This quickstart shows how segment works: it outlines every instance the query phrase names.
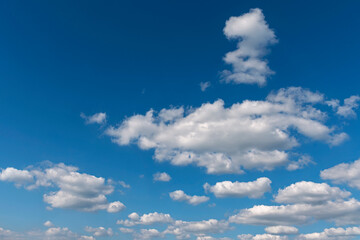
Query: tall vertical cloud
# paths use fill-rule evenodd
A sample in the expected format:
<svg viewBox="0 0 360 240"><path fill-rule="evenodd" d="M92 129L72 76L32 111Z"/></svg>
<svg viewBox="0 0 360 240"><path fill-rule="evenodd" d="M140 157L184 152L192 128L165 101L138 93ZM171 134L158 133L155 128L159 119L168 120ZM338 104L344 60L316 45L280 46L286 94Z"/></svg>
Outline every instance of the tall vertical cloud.
<svg viewBox="0 0 360 240"><path fill-rule="evenodd" d="M269 46L277 42L277 41L274 31L269 28L261 9L255 8L257 9L251 9L250 12L237 17L232 17L227 21L224 29L224 33L228 39L233 39L238 40L237 48L235 51L229 52L224 56L224 61L232 66L232 71L226 70L223 71L223 80L228 83L243 84L257 84L260 86L265 85L268 76L274 73L268 66L267 61L263 59L267 52L268 46Z"/></svg>

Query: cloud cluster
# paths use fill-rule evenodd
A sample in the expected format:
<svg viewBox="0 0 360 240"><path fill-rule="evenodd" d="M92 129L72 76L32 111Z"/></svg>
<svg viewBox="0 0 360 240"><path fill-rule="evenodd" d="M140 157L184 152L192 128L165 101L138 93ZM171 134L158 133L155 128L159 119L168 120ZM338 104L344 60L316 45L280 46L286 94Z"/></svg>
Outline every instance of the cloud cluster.
<svg viewBox="0 0 360 240"><path fill-rule="evenodd" d="M110 228L107 229L103 227L99 227L95 228L87 226L86 228L85 226L85 231L91 233L96 237L110 237L114 235L112 234L114 234L112 229Z"/></svg>
<svg viewBox="0 0 360 240"><path fill-rule="evenodd" d="M204 190L214 193L215 196L220 198L229 197L241 197L258 198L264 195L265 192L271 191L271 180L265 177L259 178L255 181L251 182L234 182L228 181L218 182L212 186L208 184L209 183L204 184Z"/></svg>
<svg viewBox="0 0 360 240"><path fill-rule="evenodd" d="M352 224L356 224L360 223L360 202L355 199L346 199L351 193L341 190L337 188L331 187L326 184L321 184L310 182L301 182L290 185L284 189L280 189L278 194L274 200L279 203L292 203L287 205L265 206L267 205L256 205L251 208L241 210L238 214L233 215L229 219L230 222L241 224L264 225L270 226L279 225L292 225L309 223L313 220L325 220L334 222L339 225Z"/></svg>
<svg viewBox="0 0 360 240"><path fill-rule="evenodd" d="M127 227L131 227L144 225L165 224L168 226L164 231L160 231L156 229L142 229L141 228L139 232L132 228L120 228L120 232L131 234L136 239L146 239L164 237L168 234L173 235L178 239L186 239L192 236L196 236L200 239L216 239L209 236L207 234L217 233L221 233L225 231L230 229L228 221L212 219L199 221L189 221L175 220L168 214L154 212L152 213L144 214L140 217L138 213L135 212L128 215L128 219L124 220L118 220L117 224L123 225ZM226 238L220 238L225 240Z"/></svg>
<svg viewBox="0 0 360 240"><path fill-rule="evenodd" d="M360 96L354 95L350 97L345 99L344 100L344 104L342 105L340 105L340 101L336 99L334 100L327 101L327 104L333 108L337 114L346 118L352 118L356 117L356 114L354 110L355 109L359 108Z"/></svg>
<svg viewBox="0 0 360 240"><path fill-rule="evenodd" d="M234 51L227 53L224 58L225 63L232 65L232 71L227 70L223 71L223 80L228 83L231 82L237 84L257 84L261 86L266 84L267 77L274 73L268 66L267 61L263 59L264 55L268 52L268 46L269 46L277 42L277 40L273 30L270 29L261 10L257 8L255 9L251 9L250 12L237 17L232 17L227 21L224 29L224 33L228 39L234 39L238 40L237 49Z"/></svg>
<svg viewBox="0 0 360 240"><path fill-rule="evenodd" d="M199 196L195 195L191 196L186 194L184 191L180 190L176 190L176 191L169 193L170 198L175 201L183 201L189 203L187 204L196 205L209 201L209 197L205 196Z"/></svg>
<svg viewBox="0 0 360 240"><path fill-rule="evenodd" d="M338 145L346 139L347 135L342 132L336 132L334 127L325 125L327 114L315 106L320 105L325 105L324 98L322 94L297 87L291 87L269 94L265 101L254 101L246 100L241 103L236 103L227 108L222 100L218 100L213 103L206 103L197 108L191 108L186 114L183 107L178 108L162 109L158 115L152 109L144 115L135 115L126 119L117 127L109 127L106 132L116 144L123 145L136 144L142 149L155 149L154 159L161 162L168 161L174 165L180 166L192 164L206 168L208 173L214 174L225 173L242 173L244 169L271 170L278 166L295 163L289 160L291 148L300 145L297 135L302 135L310 139L325 142L331 145ZM292 167L292 170L300 167Z"/></svg>
<svg viewBox="0 0 360 240"><path fill-rule="evenodd" d="M117 201L109 203L106 196L110 194L114 191L114 186L106 182L104 178L91 175L84 173L79 173L77 168L72 166L68 166L62 163L58 164L54 164L47 162L45 167L35 168L31 167L25 170L21 170L10 168L3 169L0 173L0 180L12 182L17 186L23 186L29 190L40 187L55 188L56 190L43 195L43 200L53 208L73 209L81 211L90 211L105 210L111 213L117 212L121 210L125 207L121 202Z"/></svg>
<svg viewBox="0 0 360 240"><path fill-rule="evenodd" d="M208 219L210 220L196 221L185 221L177 220L164 231L165 234L170 234L174 235L179 239L181 239L190 238L191 234L198 235L213 233L221 233L229 229L230 229L229 223L227 221L212 219Z"/></svg>
<svg viewBox="0 0 360 240"><path fill-rule="evenodd" d="M147 214L142 214L144 215L140 216L135 212L134 212L128 215L129 219L123 220L119 220L118 219L117 224L123 225L129 227L137 225L150 225L158 223L172 223L173 219L171 218L170 214L167 214L155 212Z"/></svg>

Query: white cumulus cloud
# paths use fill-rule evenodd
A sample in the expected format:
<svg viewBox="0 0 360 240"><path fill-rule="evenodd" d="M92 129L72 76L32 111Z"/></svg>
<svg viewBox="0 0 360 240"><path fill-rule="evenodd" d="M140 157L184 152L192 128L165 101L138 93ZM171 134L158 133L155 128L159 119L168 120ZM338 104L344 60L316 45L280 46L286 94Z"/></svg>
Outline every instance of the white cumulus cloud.
<svg viewBox="0 0 360 240"><path fill-rule="evenodd" d="M226 197L243 197L258 198L264 195L265 192L271 191L271 180L265 177L256 179L254 182L234 182L228 181L218 182L212 186L208 184L204 184L204 189L213 193L217 197L223 198Z"/></svg>
<svg viewBox="0 0 360 240"><path fill-rule="evenodd" d="M114 234L112 229L110 228L107 229L103 227L98 227L96 228L87 226L86 228L85 226L85 231L91 233L96 237L110 237L114 235L112 234Z"/></svg>
<svg viewBox="0 0 360 240"><path fill-rule="evenodd" d="M104 178L78 172L77 168L72 166L68 166L62 163L58 164L54 164L47 162L48 167L30 168L27 170L19 170L12 168L3 169L0 174L0 180L13 182L16 186L23 186L29 190L40 187L53 188L57 189L56 191L52 191L43 195L44 201L49 204L51 208L58 208L73 209L81 211L89 211L106 210L112 213L119 211L126 207L121 202L117 201L109 203L106 196L110 194L114 191L114 186L107 182Z"/></svg>
<svg viewBox="0 0 360 240"><path fill-rule="evenodd" d="M234 39L238 40L237 49L231 52L229 52L225 55L224 60L227 64L231 64L232 68L232 71L227 70L223 71L223 78L225 82L230 82L238 84L257 84L260 86L265 85L268 76L274 73L268 66L268 62L262 58L267 54L269 46L277 42L277 41L274 31L269 28L261 9L255 8L257 9L251 9L250 12L237 17L232 17L227 21L224 29L224 33L228 39Z"/></svg>
<svg viewBox="0 0 360 240"><path fill-rule="evenodd" d="M336 200L346 198L352 194L350 192L342 190L337 187L332 187L325 183L317 183L306 181L301 181L279 190L277 195L274 200L279 203L302 203L317 204L321 204L327 201L332 200Z"/></svg>
<svg viewBox="0 0 360 240"><path fill-rule="evenodd" d="M167 182L171 180L171 176L165 172L158 172L153 175L153 180L156 181L160 181Z"/></svg>
<svg viewBox="0 0 360 240"><path fill-rule="evenodd" d="M265 231L270 234L279 235L293 235L298 234L298 229L296 227L290 226L272 226L265 228Z"/></svg>
<svg viewBox="0 0 360 240"><path fill-rule="evenodd" d="M119 220L118 219L117 224L123 225L129 227L137 225L151 225L157 223L169 223L173 222L173 220L169 214L160 213L156 212L145 214L144 213L141 217L135 212L134 212L128 215L129 219L123 220Z"/></svg>
<svg viewBox="0 0 360 240"><path fill-rule="evenodd" d="M323 232L318 232L306 234L302 234L296 239L301 240L346 240L355 239L355 237L360 236L360 228L358 227L349 227L345 229L343 228L330 228L326 229L325 228Z"/></svg>
<svg viewBox="0 0 360 240"><path fill-rule="evenodd" d="M209 197L205 196L199 196L195 195L191 196L186 194L184 191L180 190L176 190L176 191L169 193L170 198L174 200L175 201L183 201L189 203L187 204L196 205L209 201Z"/></svg>
<svg viewBox="0 0 360 240"><path fill-rule="evenodd" d="M339 184L341 183L345 183L352 187L354 187L358 189L360 189L360 159L357 160L351 163L342 163L328 169L321 171L321 178L326 180L330 180L335 183Z"/></svg>
<svg viewBox="0 0 360 240"><path fill-rule="evenodd" d="M120 145L136 144L142 149L155 149L154 157L158 162L169 161L172 165L182 166L192 164L206 168L208 173L214 174L225 173L241 173L246 169L271 170L275 167L293 163L289 158L292 148L299 145L298 134L313 140L326 142L331 145L338 145L348 137L345 133L336 131L334 126L327 126L325 122L327 114L315 106L326 103L322 94L297 87L291 87L270 93L265 101L254 101L246 100L225 108L223 100L218 100L213 103L206 103L197 108L193 107L186 113L182 107L178 108L162 109L158 115L153 109L149 111L144 115L135 115L126 119L117 127L109 127L105 133L110 136L114 142ZM293 170L301 166L295 167L289 167Z"/></svg>

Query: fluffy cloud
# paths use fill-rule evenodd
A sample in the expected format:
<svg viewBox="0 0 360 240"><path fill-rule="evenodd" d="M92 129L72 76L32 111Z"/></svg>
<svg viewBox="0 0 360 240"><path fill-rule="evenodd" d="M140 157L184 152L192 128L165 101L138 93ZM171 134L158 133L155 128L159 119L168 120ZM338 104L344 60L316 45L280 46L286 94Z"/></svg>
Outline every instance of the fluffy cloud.
<svg viewBox="0 0 360 240"><path fill-rule="evenodd" d="M46 221L43 225L46 227L52 227L55 225L50 221Z"/></svg>
<svg viewBox="0 0 360 240"><path fill-rule="evenodd" d="M332 221L339 225L354 224L360 224L360 202L354 199L350 199L348 200L328 201L322 204L312 205L314 204L299 204L287 205L273 206L257 205L251 208L241 210L238 214L234 215L229 218L230 222L241 224L264 225L288 225L305 224L310 222L313 220L323 220Z"/></svg>
<svg viewBox="0 0 360 240"><path fill-rule="evenodd" d="M352 187L354 187L358 189L360 189L360 158L352 163L342 163L331 168L321 171L321 175L320 173L322 179L330 180L335 183L339 184L340 183L345 183Z"/></svg>
<svg viewBox="0 0 360 240"><path fill-rule="evenodd" d="M258 198L264 195L265 192L271 191L271 180L265 177L259 178L255 181L251 182L232 182L228 181L218 182L215 185L211 186L207 183L204 185L204 189L213 193L214 193L216 197L222 197L220 198L229 197L243 197Z"/></svg>
<svg viewBox="0 0 360 240"><path fill-rule="evenodd" d="M147 239L158 238L162 238L164 236L162 232L160 232L156 229L141 229L139 233L136 233L133 235L135 240L138 239Z"/></svg>
<svg viewBox="0 0 360 240"><path fill-rule="evenodd" d="M197 235L202 234L217 233L221 233L229 229L230 229L229 224L227 221L221 221L214 219L208 219L210 220L196 221L190 221L192 222L178 220L174 222L175 223L171 225L163 232L166 234L170 234L174 235L179 239L189 238L193 234Z"/></svg>
<svg viewBox="0 0 360 240"><path fill-rule="evenodd" d="M29 171L25 170L20 170L10 167L9 168L3 169L0 174L0 180L3 181L7 181L15 183L18 186L32 182L34 181L33 176Z"/></svg>
<svg viewBox="0 0 360 240"><path fill-rule="evenodd" d="M327 101L327 104L332 107L336 112L339 115L348 118L352 117L356 117L356 113L355 113L354 109L357 109L359 106L360 96L355 96L355 95L348 98L344 99L344 104L342 105L340 105L339 100L333 100Z"/></svg>
<svg viewBox="0 0 360 240"><path fill-rule="evenodd" d="M280 189L276 197L275 196L275 201L279 203L302 203L317 204L321 204L327 201L332 200L336 200L346 198L352 194L350 192L344 191L336 187L331 187L325 183L318 183L303 181L292 184L284 189Z"/></svg>
<svg viewBox="0 0 360 240"><path fill-rule="evenodd" d="M286 236L281 236L269 234L259 234L255 235L247 234L242 234L237 236L239 240L288 240L288 237Z"/></svg>
<svg viewBox="0 0 360 240"><path fill-rule="evenodd" d="M266 84L267 77L274 72L269 68L266 60L263 60L264 55L268 52L267 47L277 42L275 34L269 27L261 10L257 8L255 9L251 9L250 12L237 17L232 17L227 21L224 29L224 33L228 39L234 39L238 40L237 49L234 51L227 53L224 58L225 63L232 65L232 71L227 70L223 71L223 77L225 82L232 82L238 84L242 83L245 84L257 84L261 86Z"/></svg>
<svg viewBox="0 0 360 240"><path fill-rule="evenodd" d="M354 237L359 236L360 236L360 228L358 227L350 227L345 229L343 228L333 228L325 229L323 232L317 233L302 234L296 239L303 240L345 240L354 239Z"/></svg>
<svg viewBox="0 0 360 240"><path fill-rule="evenodd" d="M169 223L173 222L173 220L169 214L160 213L156 212L147 214L143 214L141 217L136 213L135 212L128 215L129 219L123 220L118 220L117 223L118 224L124 225L129 227L137 225L151 225L157 223Z"/></svg>
<svg viewBox="0 0 360 240"><path fill-rule="evenodd" d="M188 195L181 190L177 190L168 194L174 201L183 201L187 202L187 203L192 205L196 205L200 204L209 200L209 198L205 196L198 196L196 195L192 196Z"/></svg>
<svg viewBox="0 0 360 240"><path fill-rule="evenodd" d="M80 114L81 118L83 118L84 119L86 124L95 124L93 123L100 124L104 124L106 121L107 116L106 113L100 113L102 112L89 116L87 116L83 113Z"/></svg>
<svg viewBox="0 0 360 240"><path fill-rule="evenodd" d="M272 226L265 228L265 231L270 234L277 235L289 235L298 234L298 229L296 227L290 226Z"/></svg>
<svg viewBox="0 0 360 240"><path fill-rule="evenodd" d="M91 233L96 237L109 237L113 236L113 230L110 228L107 229L103 227L99 227L95 228L87 226L85 229L85 231Z"/></svg>
<svg viewBox="0 0 360 240"><path fill-rule="evenodd" d="M157 174L156 172L153 176L153 180L156 181L160 181L167 182L171 180L171 179L170 175L165 172L160 173L159 171Z"/></svg>
<svg viewBox="0 0 360 240"><path fill-rule="evenodd" d="M192 108L185 113L182 107L178 108L162 109L158 115L152 110L148 111L145 115L135 115L125 120L117 127L109 127L106 132L116 144L123 145L136 144L142 149L155 149L154 157L158 162L169 161L174 165L180 166L192 164L206 168L208 173L216 174L223 173L242 173L244 169L271 170L276 167L289 163L289 152L293 147L301 145L296 136L301 135L313 140L323 141L333 145L339 144L347 138L347 134L340 132L335 132L335 128L326 126L325 122L327 114L315 106L319 104L325 104L323 95L300 88L292 87L270 93L265 101L254 101L246 100L241 103L236 103L227 108L222 100L218 100L213 103L206 103L197 108Z"/></svg>
<svg viewBox="0 0 360 240"><path fill-rule="evenodd" d="M110 184L106 182L104 178L98 177L84 173L79 173L77 167L68 166L62 163L58 164L53 164L48 161L46 168L29 168L29 170L19 170L12 168L3 169L0 175L0 180L13 182L18 186L23 186L29 190L40 187L57 188L58 190L43 195L43 198L46 203L50 204L51 208L58 208L73 209L81 211L89 211L106 210L111 213L121 211L125 206L119 201L108 203L106 195L110 194L114 191L114 187Z"/></svg>

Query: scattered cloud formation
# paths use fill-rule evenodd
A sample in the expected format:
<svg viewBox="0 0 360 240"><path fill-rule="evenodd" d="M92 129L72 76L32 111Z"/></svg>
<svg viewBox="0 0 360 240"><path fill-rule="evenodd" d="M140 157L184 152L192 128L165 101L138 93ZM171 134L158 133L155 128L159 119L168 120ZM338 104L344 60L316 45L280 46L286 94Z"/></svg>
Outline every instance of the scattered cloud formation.
<svg viewBox="0 0 360 240"><path fill-rule="evenodd" d="M297 161L291 161L288 165L286 169L290 171L294 171L300 169L302 169L310 164L315 164L311 159L311 157L306 155L305 156L301 156Z"/></svg>
<svg viewBox="0 0 360 240"><path fill-rule="evenodd" d="M133 235L135 240L140 239L150 239L157 238L155 239L162 238L163 238L164 234L156 229L141 229L140 232L137 232Z"/></svg>
<svg viewBox="0 0 360 240"><path fill-rule="evenodd" d="M210 220L196 221L185 221L177 220L164 231L165 234L170 234L175 235L177 239L181 239L190 238L192 234L198 235L199 234L221 233L229 229L230 229L229 223L226 221L221 220L221 221L214 219L208 219Z"/></svg>
<svg viewBox="0 0 360 240"><path fill-rule="evenodd" d="M290 171L301 167L305 164L300 162L295 167L293 162L289 160L289 151L300 143L297 137L302 135L312 140L325 142L331 145L338 145L348 138L346 133L336 131L334 127L325 125L327 114L315 105L325 105L323 94L296 87L291 87L270 93L265 101L254 101L246 100L241 103L236 103L226 109L222 100L218 100L213 103L206 103L197 108L192 108L186 115L182 106L178 108L162 109L158 115L152 109L144 115L135 115L126 119L117 127L109 127L106 132L116 144L123 145L136 144L142 149L155 149L154 157L158 162L169 161L172 165L182 166L192 164L206 168L208 173L212 174L227 173L243 173L244 169L271 170L278 166L292 164Z"/></svg>
<svg viewBox="0 0 360 240"><path fill-rule="evenodd" d="M277 42L277 41L274 31L269 28L261 9L255 8L257 9L251 9L250 12L237 17L232 17L227 21L224 29L224 33L227 38L238 40L237 49L234 51L227 53L224 58L225 63L232 65L232 71L226 70L223 71L223 80L228 83L243 84L257 84L261 86L265 85L268 77L274 73L268 66L268 62L262 58L268 53L268 47Z"/></svg>
<svg viewBox="0 0 360 240"><path fill-rule="evenodd" d="M106 123L106 119L107 117L106 113L104 113L100 112L90 116L88 116L83 113L80 114L81 118L83 118L84 119L86 124L94 124L94 123L98 124L102 124Z"/></svg>
<svg viewBox="0 0 360 240"><path fill-rule="evenodd" d="M175 201L182 201L195 206L196 205L206 202L209 200L209 197L203 196L198 196L196 195L192 196L188 195L181 190L176 190L176 191L169 193L170 198Z"/></svg>
<svg viewBox="0 0 360 240"><path fill-rule="evenodd" d="M171 179L170 175L165 172L158 172L153 175L153 180L156 181L160 181L167 182L171 180Z"/></svg>
<svg viewBox="0 0 360 240"><path fill-rule="evenodd" d="M85 231L91 233L96 237L110 237L114 235L112 234L114 234L112 229L110 228L107 229L103 227L99 227L95 228L87 226L86 228L85 226Z"/></svg>
<svg viewBox="0 0 360 240"><path fill-rule="evenodd" d="M337 114L346 118L352 118L356 117L356 114L354 110L355 109L359 108L359 106L360 96L354 95L350 97L345 99L344 100L344 104L342 105L341 106L338 99L327 101L327 104L333 108L336 112Z"/></svg>
<svg viewBox="0 0 360 240"><path fill-rule="evenodd" d="M121 202L117 201L109 203L106 196L110 194L114 191L114 186L106 182L104 178L98 177L84 173L79 173L77 168L72 166L68 166L62 163L58 164L54 164L50 162L43 164L48 166L38 168L30 167L26 170L19 170L10 167L2 170L0 174L0 180L12 182L17 186L24 186L26 189L31 190L40 187L44 187L57 190L43 195L44 201L49 204L51 208L57 208L72 209L82 211L90 211L105 210L111 213L114 213L120 211L125 207Z"/></svg>
<svg viewBox="0 0 360 240"><path fill-rule="evenodd" d="M124 188L131 188L131 186L123 181L119 181L118 183Z"/></svg>
<svg viewBox="0 0 360 240"><path fill-rule="evenodd" d="M206 82L200 82L200 88L202 92L207 91L205 90L211 86L211 83L208 81Z"/></svg>
<svg viewBox="0 0 360 240"><path fill-rule="evenodd" d="M173 220L169 214L167 214L155 212L147 214L142 214L144 215L140 216L135 212L134 212L129 215L128 216L129 219L123 220L119 220L118 219L117 224L123 225L129 227L137 225L151 225L157 223L169 223L173 222Z"/></svg>
<svg viewBox="0 0 360 240"><path fill-rule="evenodd" d="M240 197L259 198L264 195L265 192L271 191L271 180L265 177L259 178L255 181L251 182L234 182L228 181L218 182L212 186L207 183L203 185L205 190L213 193L217 197L223 198L228 197Z"/></svg>
<svg viewBox="0 0 360 240"><path fill-rule="evenodd" d="M349 185L350 186L355 188L360 189L360 158L352 163L342 163L331 168L323 170L320 175L322 179L326 180L330 180L335 183L338 184L344 183Z"/></svg>
<svg viewBox="0 0 360 240"><path fill-rule="evenodd" d="M299 203L318 204L322 204L330 200L334 200L343 199L348 197L352 194L350 192L342 190L337 187L331 187L325 183L317 183L305 181L301 181L279 190L277 195L274 200L279 203Z"/></svg>

